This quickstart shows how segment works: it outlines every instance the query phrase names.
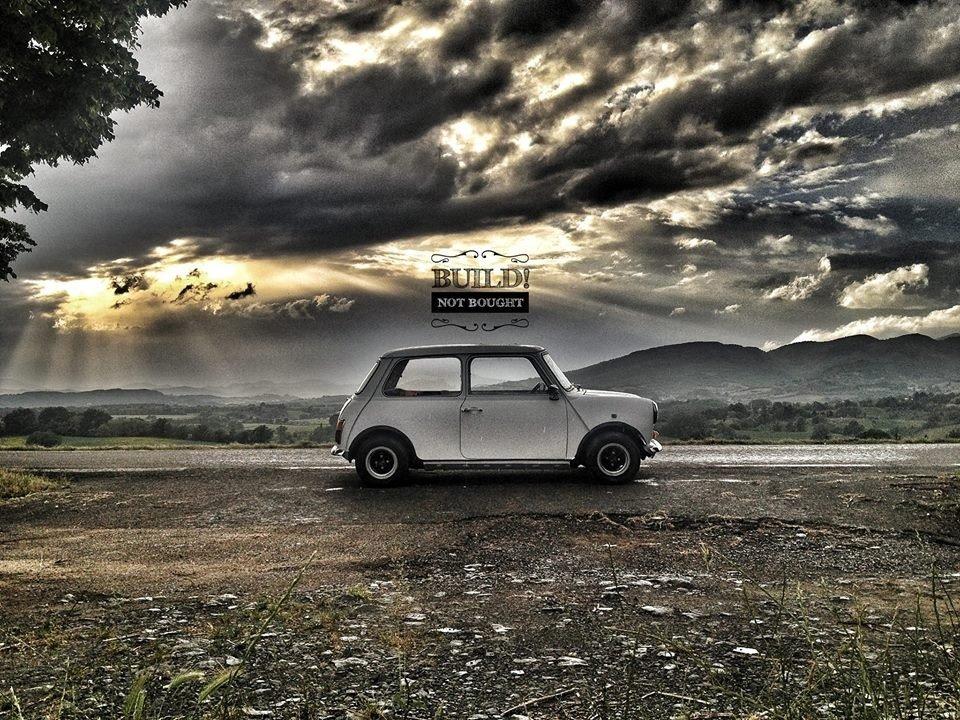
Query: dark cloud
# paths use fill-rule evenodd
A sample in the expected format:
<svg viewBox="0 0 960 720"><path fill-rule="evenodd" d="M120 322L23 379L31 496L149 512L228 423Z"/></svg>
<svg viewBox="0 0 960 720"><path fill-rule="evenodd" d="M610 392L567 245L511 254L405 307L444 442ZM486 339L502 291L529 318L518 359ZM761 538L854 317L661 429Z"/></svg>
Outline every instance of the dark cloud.
<svg viewBox="0 0 960 720"><path fill-rule="evenodd" d="M497 30L499 37L519 36L526 37L538 37L567 27L581 18L590 10L595 9L598 3L581 0L503 0Z"/></svg>
<svg viewBox="0 0 960 720"><path fill-rule="evenodd" d="M245 288L239 290L233 291L226 295L226 299L231 300L237 300L255 295L256 293L253 283L248 282Z"/></svg>
<svg viewBox="0 0 960 720"><path fill-rule="evenodd" d="M920 85L960 71L957 44L936 37L946 11L938 5L864 13L843 26L838 12L811 48L762 59L737 58L661 92L654 82L623 83L636 66L636 41L646 33L666 31L678 48L662 62L695 66L698 51L686 34L669 30L698 22L716 34L743 33L752 11L738 3L706 16L686 2L650 1L611 7L590 2L545 3L477 2L464 9L374 3L324 15L309 3L283 3L268 13L285 39L269 45L265 23L248 14L197 4L166 25L168 42L157 50L155 77L166 92L163 107L102 152L122 168L125 180L110 197L111 224L104 226L99 187L110 179L93 176L69 190L77 200L71 217L52 215L32 221L39 237L60 248L56 260L40 248L34 256L48 263L84 263L140 252L180 236L207 238L212 246L250 253L312 251L440 232L454 232L536 219L589 204L613 204L746 180L764 160L787 172L800 172L839 161L854 141L831 135L825 125L819 138L800 140L805 128L757 145L752 167L747 159L756 127L780 110L812 103L855 102ZM431 52L398 52L306 84L297 63L318 61L325 38L341 30L351 38L375 40L400 11L440 20L444 31ZM569 90L534 102L518 85L518 69L532 51L578 66L586 79ZM466 115L489 119L508 131L482 155L464 159L443 150L438 128ZM599 113L569 140L557 143L538 130L594 98L605 98ZM511 134L530 129L533 147L508 174L493 169L513 152ZM774 224L768 212L740 216L745 222ZM824 214L794 214L824 228ZM794 11L772 3L759 17ZM475 58L465 65L443 60L444 55Z"/></svg>
<svg viewBox="0 0 960 720"><path fill-rule="evenodd" d="M342 25L351 31L357 33L367 32L379 29L390 7L390 3L378 0L371 2L360 3L332 16L331 21Z"/></svg>
<svg viewBox="0 0 960 720"><path fill-rule="evenodd" d="M398 143L415 139L447 120L468 111L479 109L482 104L502 91L510 84L511 65L504 61L493 61L456 75L439 67L429 68L417 59L405 58L392 65L375 65L338 77L322 91L301 96L292 101L284 127L308 137L319 127L326 138L336 140L360 140L375 153Z"/></svg>
<svg viewBox="0 0 960 720"><path fill-rule="evenodd" d="M955 256L957 251L956 243L945 241L930 241L908 240L892 244L886 244L880 248L858 252L836 253L829 256L834 268L838 270L848 270L862 272L884 272L908 263L922 262L936 265Z"/></svg>
<svg viewBox="0 0 960 720"><path fill-rule="evenodd" d="M219 286L215 283L208 282L206 283L189 283L180 290L175 299L170 302L177 304L205 300L211 291Z"/></svg>
<svg viewBox="0 0 960 720"><path fill-rule="evenodd" d="M492 37L496 19L496 15L492 3L485 0L480 0L471 5L464 14L447 28L440 42L440 50L445 57L454 59L469 58L476 56L482 45Z"/></svg>
<svg viewBox="0 0 960 720"><path fill-rule="evenodd" d="M137 290L145 290L149 288L149 283L145 277L141 274L135 274L117 278L114 278L111 282L111 286L115 295L122 295Z"/></svg>
<svg viewBox="0 0 960 720"><path fill-rule="evenodd" d="M727 63L713 72L689 79L672 89L647 98L648 87L639 86L633 98L623 98L631 112L623 119L622 106L610 109L570 143L547 151L531 170L535 177L587 167L641 151L739 144L747 140L747 135L776 112L806 105L854 102L912 88L960 73L960 40L953 35L947 40L935 41L938 25L947 19L945 6L938 11L927 7L928 12L886 15L879 12L828 27L810 48L768 59L763 58ZM798 151L803 159L834 155L834 143L813 143Z"/></svg>
<svg viewBox="0 0 960 720"><path fill-rule="evenodd" d="M676 152L672 153L640 153L600 163L572 182L567 193L569 198L592 204L608 204L644 198L658 197L683 189L718 185L730 182L746 174L750 168L718 157L713 152L699 153Z"/></svg>
<svg viewBox="0 0 960 720"><path fill-rule="evenodd" d="M745 278L736 282L739 286L754 290L770 290L776 287L783 286L793 279L794 274L789 272L774 272L751 278Z"/></svg>

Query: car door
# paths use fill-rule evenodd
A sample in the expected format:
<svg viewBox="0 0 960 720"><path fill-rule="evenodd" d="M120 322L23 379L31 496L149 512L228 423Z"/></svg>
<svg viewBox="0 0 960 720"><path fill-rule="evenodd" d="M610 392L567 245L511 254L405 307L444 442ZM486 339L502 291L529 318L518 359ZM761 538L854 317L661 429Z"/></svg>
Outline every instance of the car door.
<svg viewBox="0 0 960 720"><path fill-rule="evenodd" d="M548 383L530 356L475 356L467 360L468 388L460 413L461 450L464 458L482 460L552 460L565 458L567 437L567 404L564 398L552 399L547 389Z"/></svg>
<svg viewBox="0 0 960 720"><path fill-rule="evenodd" d="M363 411L364 425L368 427L380 425L397 428L409 438L419 458L426 461L449 460L460 460L460 409L463 401L462 384L462 360L456 356L400 358L394 361L387 373L381 387Z"/></svg>

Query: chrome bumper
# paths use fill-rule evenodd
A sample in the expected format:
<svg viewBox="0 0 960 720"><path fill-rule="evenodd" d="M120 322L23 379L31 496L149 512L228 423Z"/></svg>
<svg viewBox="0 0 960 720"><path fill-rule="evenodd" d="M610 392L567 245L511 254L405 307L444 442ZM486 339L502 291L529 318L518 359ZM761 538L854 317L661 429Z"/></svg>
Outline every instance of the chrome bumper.
<svg viewBox="0 0 960 720"><path fill-rule="evenodd" d="M650 441L645 445L644 449L648 457L652 457L660 451L662 450L662 446L660 442L654 439Z"/></svg>

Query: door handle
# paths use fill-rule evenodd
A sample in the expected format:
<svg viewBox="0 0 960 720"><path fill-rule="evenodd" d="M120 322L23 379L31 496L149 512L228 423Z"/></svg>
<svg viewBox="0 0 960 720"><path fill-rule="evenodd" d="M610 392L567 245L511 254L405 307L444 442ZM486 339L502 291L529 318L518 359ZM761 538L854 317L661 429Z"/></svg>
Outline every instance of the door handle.
<svg viewBox="0 0 960 720"><path fill-rule="evenodd" d="M483 409L478 407L465 407L461 409L462 414L463 413L480 412L483 412Z"/></svg>

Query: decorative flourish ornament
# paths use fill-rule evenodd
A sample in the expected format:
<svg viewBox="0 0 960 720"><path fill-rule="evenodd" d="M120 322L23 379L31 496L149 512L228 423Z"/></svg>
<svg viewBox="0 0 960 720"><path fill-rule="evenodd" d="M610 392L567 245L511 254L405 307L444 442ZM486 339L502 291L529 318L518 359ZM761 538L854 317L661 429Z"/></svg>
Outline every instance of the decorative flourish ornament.
<svg viewBox="0 0 960 720"><path fill-rule="evenodd" d="M435 253L431 255L431 262L436 263L448 263L450 259L464 256L476 259L480 257L478 251L470 249L453 255L447 255L439 253Z"/></svg>
<svg viewBox="0 0 960 720"><path fill-rule="evenodd" d="M507 259L514 263L525 263L529 261L529 255L525 253L514 255L508 255L500 253L491 249L487 249L480 252L473 249L469 249L456 254L450 255L439 253L433 253L431 256L431 262L436 263L447 263L452 259L460 257L467 257L475 259L481 258L486 259L490 257L499 257Z"/></svg>
<svg viewBox="0 0 960 720"><path fill-rule="evenodd" d="M454 327L462 329L473 333L479 329L479 325L475 322L464 324L457 323L447 318L435 318L431 320L431 326L435 328Z"/></svg>
<svg viewBox="0 0 960 720"><path fill-rule="evenodd" d="M489 256L493 256L511 259L511 262L518 263L525 263L529 261L529 255L525 253L514 255L505 255L493 250L487 249L482 252L480 256L485 259Z"/></svg>
<svg viewBox="0 0 960 720"><path fill-rule="evenodd" d="M496 324L484 322L481 326L481 329L486 332L490 332L504 327L529 328L529 321L524 318L515 318L505 322Z"/></svg>

